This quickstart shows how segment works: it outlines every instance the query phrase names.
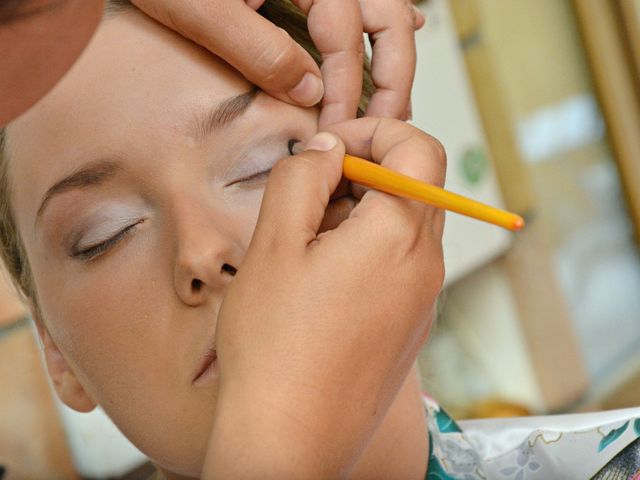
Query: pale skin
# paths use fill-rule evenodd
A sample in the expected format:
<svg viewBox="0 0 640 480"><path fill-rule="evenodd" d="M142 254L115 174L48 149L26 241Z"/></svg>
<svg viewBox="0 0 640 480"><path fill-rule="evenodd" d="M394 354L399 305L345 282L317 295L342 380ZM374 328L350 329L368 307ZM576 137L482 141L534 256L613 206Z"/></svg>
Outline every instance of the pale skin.
<svg viewBox="0 0 640 480"><path fill-rule="evenodd" d="M296 107L260 92L234 122L224 125L199 120L214 107L253 88L238 72L200 48L140 14L129 11L103 23L82 58L46 98L7 129L13 211L33 272L40 307L34 313L45 348L47 365L58 395L70 407L85 412L100 404L120 428L170 478L424 478L428 448L422 407L413 361L429 330L434 302L442 282L442 212L375 192L359 193L359 205L343 184L328 205L330 193L338 187L344 149L438 185L444 182L444 153L434 139L398 121L363 119L331 127L334 133L317 136L318 111ZM93 176L76 177L43 201L53 185L90 166ZM196 380L203 359L214 341L218 359ZM289 140L309 141L305 152L287 161ZM277 163L267 183L266 172Z"/></svg>
<svg viewBox="0 0 640 480"><path fill-rule="evenodd" d="M302 106L322 105L321 126L354 118L358 104L360 80L362 76L363 33L369 34L373 44L373 78L378 90L372 100L368 115L404 118L410 115L410 94L416 62L414 30L425 24L425 16L407 0L293 0L295 4L309 15L309 28L314 40L325 60L321 71L307 52L276 27L255 12L266 0L132 0L135 4L149 15L224 59L253 83L283 101ZM0 57L0 127L22 113L46 94L72 65L88 42L102 16L104 0L3 0L0 4L0 45L8 46Z"/></svg>

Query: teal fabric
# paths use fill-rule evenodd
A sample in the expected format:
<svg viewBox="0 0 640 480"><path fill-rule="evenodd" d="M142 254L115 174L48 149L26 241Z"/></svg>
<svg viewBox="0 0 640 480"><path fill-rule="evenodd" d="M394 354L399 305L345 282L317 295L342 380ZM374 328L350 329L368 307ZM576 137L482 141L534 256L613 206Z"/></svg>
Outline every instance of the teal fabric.
<svg viewBox="0 0 640 480"><path fill-rule="evenodd" d="M430 431L429 434L429 457L427 469L426 480L458 480L446 472L433 452L433 439Z"/></svg>
<svg viewBox="0 0 640 480"><path fill-rule="evenodd" d="M440 460L434 453L434 448L435 440L430 429L428 433L429 441L429 458L427 467L426 480L466 480L465 476L456 476L452 473L447 471L442 464ZM438 434L447 434L452 433L457 434L461 434L462 430L449 414L439 406L438 409L432 412L431 414L435 422L431 422L431 428L436 427ZM429 408L425 412L429 416Z"/></svg>
<svg viewBox="0 0 640 480"><path fill-rule="evenodd" d="M523 429L517 420L499 419L489 428L479 430L472 422L460 426L432 399L425 397L429 445L429 456L425 480L546 480L555 479L578 480L582 479L603 480L640 480L640 420L637 410L623 411L629 417L601 423L588 422L588 414L567 415L574 420L583 418L569 428L552 428L554 417L539 417L540 425L535 424L536 417L528 417L529 427ZM512 430L523 438L514 442L512 437L505 443Z"/></svg>

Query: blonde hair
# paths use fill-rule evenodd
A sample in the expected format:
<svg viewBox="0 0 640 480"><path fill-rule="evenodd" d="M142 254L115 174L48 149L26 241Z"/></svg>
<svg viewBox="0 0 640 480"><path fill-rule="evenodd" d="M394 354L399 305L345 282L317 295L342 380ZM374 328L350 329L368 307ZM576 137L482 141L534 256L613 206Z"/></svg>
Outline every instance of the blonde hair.
<svg viewBox="0 0 640 480"><path fill-rule="evenodd" d="M7 270L21 293L37 307L36 292L27 256L15 224L10 202L11 194L6 129L0 129L0 256ZM321 66L322 58L320 53L313 43L307 28L307 17L288 0L267 0L259 10L262 15L284 30L312 56L317 63ZM374 86L371 76L369 61L365 57L364 62L363 87L357 116L362 116L374 90ZM111 16L135 8L128 0L109 0L106 7L105 14Z"/></svg>
<svg viewBox="0 0 640 480"><path fill-rule="evenodd" d="M32 279L31 270L29 266L27 257L16 227L10 202L11 194L7 153L7 146L6 129L0 129L0 256L7 271L18 288L19 292L35 303L36 297Z"/></svg>

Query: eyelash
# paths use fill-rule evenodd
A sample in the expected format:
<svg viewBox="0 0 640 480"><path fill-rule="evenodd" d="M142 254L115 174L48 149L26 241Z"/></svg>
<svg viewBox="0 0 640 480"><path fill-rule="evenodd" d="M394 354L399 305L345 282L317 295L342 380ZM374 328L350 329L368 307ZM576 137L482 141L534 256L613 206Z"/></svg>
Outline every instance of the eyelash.
<svg viewBox="0 0 640 480"><path fill-rule="evenodd" d="M292 156L296 155L295 154L293 151L293 146L294 148L295 144L300 143L300 140L296 139L289 139L287 146L289 154Z"/></svg>
<svg viewBox="0 0 640 480"><path fill-rule="evenodd" d="M84 261L90 261L104 253L122 240L131 233L133 232L134 228L145 220L141 220L126 227L110 238L96 245L91 246L75 252L75 246L71 256Z"/></svg>
<svg viewBox="0 0 640 480"><path fill-rule="evenodd" d="M241 183L250 184L259 180L261 180L269 175L271 169L267 169L269 170L262 171L252 175L235 181L228 185L232 185ZM289 155L294 156L293 148L295 144L300 142L300 140L294 139L290 139L287 144L287 148Z"/></svg>
<svg viewBox="0 0 640 480"><path fill-rule="evenodd" d="M131 233L143 220L142 220L126 227L110 238L96 245L79 250L76 250L76 247L73 248L72 257L80 259L84 261L90 261L101 255L114 246ZM234 183L238 183L242 182L247 183L269 175L270 169L239 180ZM287 148L288 152L291 156L295 155L293 151L294 145L300 141L296 139L290 139L287 144Z"/></svg>

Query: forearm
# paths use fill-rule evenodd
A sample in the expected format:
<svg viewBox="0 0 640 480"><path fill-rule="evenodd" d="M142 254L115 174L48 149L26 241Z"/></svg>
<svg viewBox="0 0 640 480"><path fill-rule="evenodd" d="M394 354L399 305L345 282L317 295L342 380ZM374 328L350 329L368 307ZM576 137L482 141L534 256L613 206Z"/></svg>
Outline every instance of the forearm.
<svg viewBox="0 0 640 480"><path fill-rule="evenodd" d="M350 388L350 395L341 397L330 392L304 392L304 388L295 392L288 390L286 394L274 395L273 390L252 388L249 392L239 385L228 386L224 385L219 392L212 432L202 477L206 479L285 479L289 478L326 479L346 478L375 433L389 405L380 405L377 409L369 407L372 394L356 393ZM354 400L356 396L361 397L361 401Z"/></svg>
<svg viewBox="0 0 640 480"><path fill-rule="evenodd" d="M393 402L381 424L377 429L366 449L350 472L349 479L354 480L390 479L395 478L409 480L415 479L424 480L429 453L428 434L425 415L425 407L420 387L419 375L415 364L406 379L404 384Z"/></svg>

